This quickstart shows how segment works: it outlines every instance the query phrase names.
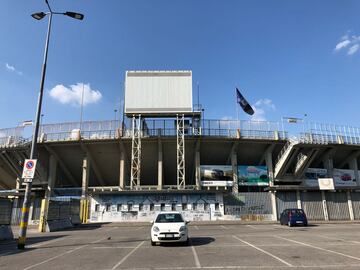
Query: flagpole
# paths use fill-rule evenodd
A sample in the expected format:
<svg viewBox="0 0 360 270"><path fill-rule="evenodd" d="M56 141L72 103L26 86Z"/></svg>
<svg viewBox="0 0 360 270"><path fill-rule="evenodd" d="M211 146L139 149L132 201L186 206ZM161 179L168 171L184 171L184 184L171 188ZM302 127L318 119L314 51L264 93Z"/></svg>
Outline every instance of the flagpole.
<svg viewBox="0 0 360 270"><path fill-rule="evenodd" d="M235 103L236 107L237 119L237 129L241 128L240 127L239 112L239 105L237 101L237 96L236 91L237 87L235 87L235 97L236 95Z"/></svg>

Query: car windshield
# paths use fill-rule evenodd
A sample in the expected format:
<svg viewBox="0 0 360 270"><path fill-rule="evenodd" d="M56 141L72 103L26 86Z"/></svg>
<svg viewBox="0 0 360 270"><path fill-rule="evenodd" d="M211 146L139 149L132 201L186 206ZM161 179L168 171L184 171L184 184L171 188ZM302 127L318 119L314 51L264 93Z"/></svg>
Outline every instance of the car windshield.
<svg viewBox="0 0 360 270"><path fill-rule="evenodd" d="M159 214L155 222L158 223L162 223L179 222L183 222L183 219L181 215L179 214Z"/></svg>

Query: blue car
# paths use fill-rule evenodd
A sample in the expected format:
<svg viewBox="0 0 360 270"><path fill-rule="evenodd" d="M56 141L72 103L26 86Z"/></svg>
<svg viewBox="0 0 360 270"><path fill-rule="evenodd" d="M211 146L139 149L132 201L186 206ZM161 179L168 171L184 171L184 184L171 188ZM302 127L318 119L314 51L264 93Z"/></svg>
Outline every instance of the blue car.
<svg viewBox="0 0 360 270"><path fill-rule="evenodd" d="M291 226L300 225L307 226L308 224L307 218L304 211L301 209L286 209L281 213L280 218L280 223L281 225L285 225L287 224L290 228Z"/></svg>

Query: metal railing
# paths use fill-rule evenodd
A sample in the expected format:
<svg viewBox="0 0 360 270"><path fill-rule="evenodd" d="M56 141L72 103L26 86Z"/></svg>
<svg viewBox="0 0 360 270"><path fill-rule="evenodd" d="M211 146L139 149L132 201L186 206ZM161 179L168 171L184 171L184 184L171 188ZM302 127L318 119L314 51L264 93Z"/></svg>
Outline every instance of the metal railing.
<svg viewBox="0 0 360 270"><path fill-rule="evenodd" d="M206 136L234 138L240 137L245 139L288 140L289 136L288 132L283 130L279 122L261 121L214 120L187 119L184 126L185 136ZM55 141L78 140L80 139L89 140L114 139L120 136L125 137L131 137L132 128L130 119L126 119L124 123L115 120L107 121L96 121L74 122L50 124L41 125L39 139L41 141ZM321 144L335 143L346 144L360 144L360 128L330 124L314 123L305 123L303 127L303 131L298 133L298 139L300 143ZM142 137L167 136L176 136L176 124L174 119L143 119ZM0 129L0 147L21 145L29 141L29 138L24 138L24 127L17 127L13 128Z"/></svg>

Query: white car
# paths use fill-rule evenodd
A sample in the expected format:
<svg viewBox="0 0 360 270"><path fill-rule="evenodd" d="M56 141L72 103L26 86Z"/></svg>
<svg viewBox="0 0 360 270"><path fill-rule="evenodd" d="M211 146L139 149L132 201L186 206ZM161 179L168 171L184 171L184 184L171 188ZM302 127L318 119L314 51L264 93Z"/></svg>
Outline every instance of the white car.
<svg viewBox="0 0 360 270"><path fill-rule="evenodd" d="M151 244L153 247L156 243L167 242L181 242L187 245L189 243L188 230L187 225L190 221L185 221L180 212L160 212L154 221L151 221L152 225L151 230Z"/></svg>

